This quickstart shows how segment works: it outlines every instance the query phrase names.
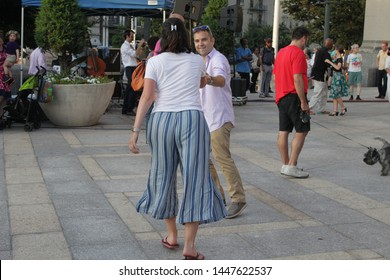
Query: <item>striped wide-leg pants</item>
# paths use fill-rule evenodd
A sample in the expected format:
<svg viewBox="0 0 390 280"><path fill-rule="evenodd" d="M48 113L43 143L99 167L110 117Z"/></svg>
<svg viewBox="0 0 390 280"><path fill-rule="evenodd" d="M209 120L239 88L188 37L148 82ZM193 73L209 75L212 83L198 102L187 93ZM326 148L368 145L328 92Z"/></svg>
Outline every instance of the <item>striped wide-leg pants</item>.
<svg viewBox="0 0 390 280"><path fill-rule="evenodd" d="M210 175L208 160L210 155L210 133L202 111L195 110L175 112L156 112L151 115L148 126L147 138L152 154L150 170L146 190L135 207L139 213L150 213L154 219L165 219L178 216L178 222L182 224L190 222L208 223L220 220L227 214L223 202L222 197ZM179 165L181 170L184 190L180 206L177 191L177 169Z"/></svg>

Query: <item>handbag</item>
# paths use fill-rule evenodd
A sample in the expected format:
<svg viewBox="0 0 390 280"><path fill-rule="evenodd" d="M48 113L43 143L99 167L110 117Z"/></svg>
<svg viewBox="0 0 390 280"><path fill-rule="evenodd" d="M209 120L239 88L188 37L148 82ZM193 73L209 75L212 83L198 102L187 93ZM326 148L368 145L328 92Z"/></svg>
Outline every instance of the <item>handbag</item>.
<svg viewBox="0 0 390 280"><path fill-rule="evenodd" d="M146 63L145 60L143 60L139 62L132 74L132 76L131 87L132 87L134 91L142 91L144 83L144 79L146 67Z"/></svg>

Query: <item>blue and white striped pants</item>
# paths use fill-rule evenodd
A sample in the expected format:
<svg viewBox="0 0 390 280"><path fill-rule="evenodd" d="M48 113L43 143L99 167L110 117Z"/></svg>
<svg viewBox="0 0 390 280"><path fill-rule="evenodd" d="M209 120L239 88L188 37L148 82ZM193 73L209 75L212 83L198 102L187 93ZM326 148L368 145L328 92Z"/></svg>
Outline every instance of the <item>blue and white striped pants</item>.
<svg viewBox="0 0 390 280"><path fill-rule="evenodd" d="M210 155L210 133L202 111L193 110L175 112L157 112L152 114L149 121L147 133L147 139L152 153L151 165L146 190L138 202L136 208L139 213L150 213L154 219L165 219L178 216L178 222L182 224L190 222L208 223L218 221L226 216L226 210L222 201L222 197L210 175L208 160ZM184 191L180 207L177 192L177 169L179 163L182 175Z"/></svg>

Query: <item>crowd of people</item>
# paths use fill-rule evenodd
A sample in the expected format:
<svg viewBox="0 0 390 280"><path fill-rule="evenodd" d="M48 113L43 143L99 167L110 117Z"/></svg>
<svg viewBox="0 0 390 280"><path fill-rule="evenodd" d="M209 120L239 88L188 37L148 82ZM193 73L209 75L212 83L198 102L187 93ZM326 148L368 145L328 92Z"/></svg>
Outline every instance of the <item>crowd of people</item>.
<svg viewBox="0 0 390 280"><path fill-rule="evenodd" d="M184 225L184 241L182 253L186 260L202 260L206 257L196 249L195 241L199 225L238 217L247 207L246 196L240 174L230 152L230 136L235 124L231 86L231 67L226 57L215 48L215 36L208 25L195 26L190 34L185 26L185 19L179 14L173 12L163 24L161 37L152 36L148 41L142 39L134 46L135 32L127 29L123 34L124 41L120 49L121 59L128 80L121 113L136 117L128 144L131 153L139 153L138 142L142 124L146 118L146 140L151 152L150 168L145 191L136 205L137 212L148 214L165 222L167 234L161 241L161 245L168 249L179 249L177 222ZM350 100L354 100L356 87L356 100L361 100L362 60L358 44L353 44L347 55L343 46L335 46L331 38L326 39L323 46L312 52L306 47L311 33L304 27L298 27L293 30L290 44L275 54L271 38L264 38L264 46L249 49L247 38L241 38L239 47L236 51L236 71L245 82L245 89L262 97L271 97L271 82L273 75L275 80L275 99L279 114L279 126L277 143L281 159L281 174L295 178L307 178L310 174L298 166L298 160L310 128L310 114L328 114L332 116L344 115L348 112L342 98L350 96ZM10 94L10 85L13 81L11 67L19 62L20 48L16 42L17 31L9 31L6 42L0 37L0 109ZM378 98L384 99L389 86L387 79L390 74L390 55L387 42L383 42L377 56L378 78ZM132 74L142 58L146 61L143 90L136 109L137 94L131 86ZM34 66L44 64L42 49L38 48L30 55L30 74L34 74ZM218 164L225 178L229 199L227 200L213 161ZM180 167L184 193L180 199L177 190L177 171ZM333 112L325 111L328 96L333 99ZM308 100L309 81L313 88L313 96ZM192 50L189 35L193 37L195 50ZM295 133L289 145L289 137L294 129Z"/></svg>
<svg viewBox="0 0 390 280"><path fill-rule="evenodd" d="M168 249L175 249L179 247L176 221L184 225L183 256L187 259L205 259L204 255L196 250L195 241L199 224L239 217L247 206L245 191L238 169L230 153L230 136L235 123L230 84L231 76L231 67L226 57L214 48L215 39L209 26L196 26L192 31L195 50L191 50L184 18L174 12L164 24L161 38L149 51L154 52L147 60L143 90L136 113L133 106L124 105L123 112L136 117L128 145L132 153L139 153L138 142L141 125L146 117L146 140L152 156L146 189L136 205L137 212L151 214L153 218L164 220L168 234L161 240L161 244ZM279 129L277 143L281 158L281 175L296 178L307 178L310 174L298 166L298 159L310 129L310 114L328 114L332 116L343 116L348 112L342 98L361 100L362 60L357 43L352 45L347 55L343 46L335 46L332 39L326 39L323 46L310 51L307 46L310 33L305 27L298 27L293 31L290 45L280 50L276 56L271 38L265 38L263 46L250 49L246 38L240 38L240 45L236 50L236 71L245 82L245 90L259 94L260 98L271 97L271 79L275 78L275 98L279 113ZM121 53L126 69L134 70L139 49L145 41L140 42L137 48L126 46L134 40L132 31L126 31ZM378 98L383 98L386 93L387 66L390 62L384 41L382 50L378 55L378 71L382 71ZM227 199L214 165L214 160L219 166L225 178L229 199ZM179 166L182 175L184 192L180 200L178 196L176 173ZM327 97L333 99L333 112L326 111ZM130 100L136 96L129 85L125 98ZM308 100L309 83L314 91ZM132 64L126 62L128 55L134 59ZM295 133L289 144L289 137L294 129ZM135 104L126 100L124 104Z"/></svg>

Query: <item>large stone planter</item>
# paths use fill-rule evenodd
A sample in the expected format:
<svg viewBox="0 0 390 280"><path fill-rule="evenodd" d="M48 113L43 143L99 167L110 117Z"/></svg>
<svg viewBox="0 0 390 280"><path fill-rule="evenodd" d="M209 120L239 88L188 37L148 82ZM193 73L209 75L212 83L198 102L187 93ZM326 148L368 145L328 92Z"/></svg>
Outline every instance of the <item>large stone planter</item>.
<svg viewBox="0 0 390 280"><path fill-rule="evenodd" d="M53 101L49 103L40 103L41 108L52 123L59 126L91 126L97 124L99 120L107 108L114 92L116 82L114 80L113 82L100 84L80 84L62 85L54 84L53 87Z"/></svg>

